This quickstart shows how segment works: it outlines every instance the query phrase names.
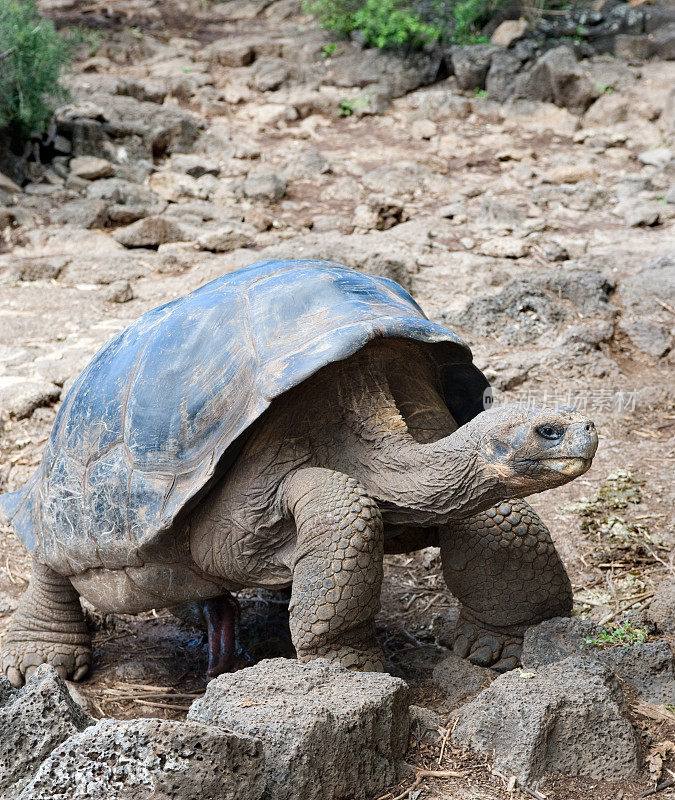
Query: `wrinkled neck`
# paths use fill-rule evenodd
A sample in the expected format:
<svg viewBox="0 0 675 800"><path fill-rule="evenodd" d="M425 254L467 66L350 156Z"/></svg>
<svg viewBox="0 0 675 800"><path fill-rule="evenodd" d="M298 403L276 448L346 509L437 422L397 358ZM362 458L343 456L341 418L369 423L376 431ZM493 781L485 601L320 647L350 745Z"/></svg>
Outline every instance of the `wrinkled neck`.
<svg viewBox="0 0 675 800"><path fill-rule="evenodd" d="M453 519L467 517L487 509L505 497L505 492L493 470L479 457L470 426L464 426L445 438L426 444L418 443L408 435L393 435L382 439L378 448L369 447L353 473L375 498L388 521L399 524L438 525Z"/></svg>

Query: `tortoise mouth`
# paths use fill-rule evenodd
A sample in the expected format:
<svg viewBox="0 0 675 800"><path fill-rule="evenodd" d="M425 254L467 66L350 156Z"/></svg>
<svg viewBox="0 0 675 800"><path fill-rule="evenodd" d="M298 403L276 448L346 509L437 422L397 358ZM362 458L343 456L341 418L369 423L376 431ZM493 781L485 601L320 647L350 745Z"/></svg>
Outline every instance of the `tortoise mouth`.
<svg viewBox="0 0 675 800"><path fill-rule="evenodd" d="M548 469L568 475L580 475L586 472L590 467L592 462L592 458L577 456L560 456L539 459L541 463Z"/></svg>

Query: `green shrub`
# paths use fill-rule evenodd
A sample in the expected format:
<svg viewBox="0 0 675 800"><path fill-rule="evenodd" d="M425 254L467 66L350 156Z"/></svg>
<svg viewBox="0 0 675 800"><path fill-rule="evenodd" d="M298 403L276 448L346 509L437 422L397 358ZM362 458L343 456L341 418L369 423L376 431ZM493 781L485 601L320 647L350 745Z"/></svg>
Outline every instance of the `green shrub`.
<svg viewBox="0 0 675 800"><path fill-rule="evenodd" d="M0 131L5 131L13 137L24 138L35 132L39 134L43 132L52 113L54 101L64 97L65 93L58 83L61 71L69 62L69 44L55 29L52 23L38 15L34 0L0 0Z"/></svg>
<svg viewBox="0 0 675 800"><path fill-rule="evenodd" d="M457 44L471 44L489 41L478 35L480 28L487 22L494 11L503 4L504 0L464 0L455 4L453 10L454 28L452 34L452 41Z"/></svg>
<svg viewBox="0 0 675 800"><path fill-rule="evenodd" d="M402 45L414 48L422 47L439 39L442 34L441 28L423 21L411 8L398 0L363 0L359 3L352 0L306 0L304 6L306 11L317 17L325 29L344 35L356 30L361 32L365 45L370 47L375 46L382 49Z"/></svg>

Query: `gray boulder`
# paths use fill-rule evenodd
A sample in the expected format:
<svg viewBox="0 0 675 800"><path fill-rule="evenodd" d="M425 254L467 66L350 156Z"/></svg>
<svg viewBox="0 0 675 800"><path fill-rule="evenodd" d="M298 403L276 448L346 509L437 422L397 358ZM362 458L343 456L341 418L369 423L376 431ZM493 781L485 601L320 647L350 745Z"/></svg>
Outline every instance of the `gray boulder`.
<svg viewBox="0 0 675 800"><path fill-rule="evenodd" d="M617 676L634 687L640 696L648 702L661 703L675 703L675 675L673 655L668 642L664 640L637 643L623 647L596 647L585 642L586 638L594 639L605 629L591 621L574 618L553 618L530 628L525 633L521 662L528 668L537 669L550 664L559 662L575 654L591 661L601 662L611 669Z"/></svg>
<svg viewBox="0 0 675 800"><path fill-rule="evenodd" d="M494 768L507 775L515 775L521 783L527 784L540 778L549 772L586 776L597 779L620 779L635 776L640 764L639 740L628 718L626 702L618 682L607 666L576 655L546 667L535 673L518 670L502 675L472 701L462 706L456 713L457 724L451 737L453 744L463 746L494 757Z"/></svg>
<svg viewBox="0 0 675 800"><path fill-rule="evenodd" d="M262 739L265 756L268 783L265 800L334 800L367 798L394 781L397 761L403 757L407 744L409 723L407 686L402 680L383 674L350 671L320 659L307 664L287 659L264 660L255 666L237 673L221 675L208 685L205 696L193 703L188 714L189 721L206 723Z"/></svg>
<svg viewBox="0 0 675 800"><path fill-rule="evenodd" d="M548 51L537 60L529 71L521 73L516 80L515 96L527 99L553 102L557 105L564 107L575 113L583 113L599 95L600 93L578 64L572 50L566 46L560 46Z"/></svg>
<svg viewBox="0 0 675 800"><path fill-rule="evenodd" d="M455 76L459 88L465 90L484 89L486 78L494 54L497 49L493 46L481 44L454 47L452 51L452 63Z"/></svg>
<svg viewBox="0 0 675 800"><path fill-rule="evenodd" d="M121 720L103 719L91 727L70 737L47 758L31 781L18 796L18 800L145 800L198 800L210 798L235 798L239 800L260 800L264 790L264 760L260 741L200 724L156 719Z"/></svg>
<svg viewBox="0 0 675 800"><path fill-rule="evenodd" d="M21 788L38 769L41 763L62 742L93 723L83 709L73 701L64 682L52 666L43 665L39 667L25 686L18 690L14 689L4 677L0 677L0 796L8 800L16 798Z"/></svg>
<svg viewBox="0 0 675 800"><path fill-rule="evenodd" d="M489 98L498 102L505 102L515 92L515 80L521 66L522 62L513 52L504 50L498 52L493 55L486 78L485 85Z"/></svg>

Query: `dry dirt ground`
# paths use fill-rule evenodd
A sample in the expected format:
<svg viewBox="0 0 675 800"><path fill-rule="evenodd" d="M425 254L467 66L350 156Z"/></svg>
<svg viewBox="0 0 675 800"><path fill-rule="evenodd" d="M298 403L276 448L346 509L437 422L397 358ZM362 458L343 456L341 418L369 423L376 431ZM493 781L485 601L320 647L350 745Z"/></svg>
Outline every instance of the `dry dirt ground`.
<svg viewBox="0 0 675 800"><path fill-rule="evenodd" d="M97 230L49 224L49 210L64 201L62 184L47 181L18 202L32 209L31 221L6 230L0 275L0 374L6 388L27 379L62 387L108 337L142 312L193 289L224 272L255 260L262 249L283 245L294 257L319 254L324 236L335 252L343 235L360 255L370 247L401 259L408 287L430 317L456 326L473 347L477 361L510 399L567 400L569 395L596 419L601 444L592 471L571 485L531 500L548 524L574 584L577 613L599 621L647 608L655 586L674 573L673 484L673 356L667 337L675 312L665 270L640 274L653 260L675 255L674 206L664 199L675 180L674 162L644 163L637 157L673 145L673 121L668 119L668 92L675 82L675 63L652 62L633 67L607 58L587 66L609 90L583 118L544 103L523 111L459 93L451 78L397 100L380 115L292 114L294 87L271 92L248 87L238 69L199 62L200 49L221 35L312 35L317 62L326 39L293 3L230 4L230 17L220 7L167 5L163 12L147 0L86 6L61 2L45 8L63 23L76 21L98 27L101 45L95 56L74 65L82 83L115 77L166 80L202 70L216 94L181 90L167 100L193 113L213 136L205 157L219 161L218 188L204 201L245 218L256 230L251 247L223 255L210 254L190 243L127 251L112 239L113 227ZM204 691L205 645L203 635L162 610L138 616L90 617L95 630L94 671L77 689L94 715L183 717L189 703ZM451 618L456 605L445 593L435 552L389 558L378 631L393 664L410 679L415 702L449 718L443 695L429 680L441 619ZM485 759L446 746L412 741L408 761L414 768L458 770L462 778L421 780L409 797L498 798L529 796L492 770ZM27 418L6 415L0 431L0 491L21 486L35 468L59 407L45 398ZM583 529L584 518L569 503L592 495L619 469L641 485L641 501L618 512L625 526L613 538ZM257 657L288 652L278 598L252 593L242 601L250 648ZM540 788L546 798L636 798L655 784L646 768L635 782L617 783L553 778ZM28 579L28 558L11 531L2 528L0 567L0 634ZM287 176L287 194L276 204L250 197L240 202L230 184L259 168ZM110 281L86 274L87 258L99 265L122 257L130 291L113 298ZM672 720L634 714L646 751L675 736ZM60 258L69 265L55 279L17 280L11 265ZM177 194L168 209L184 219L195 213L196 198ZM646 345L624 321L645 314L652 325ZM400 223L382 232L383 200L389 200ZM401 797L415 780L412 772L382 797ZM157 159L153 171L176 173L171 157ZM594 269L607 279L605 290L583 280ZM225 133L245 154L217 149ZM630 212L644 215L643 224L631 224ZM502 296L505 308L487 302ZM479 296L487 305L470 305Z"/></svg>

